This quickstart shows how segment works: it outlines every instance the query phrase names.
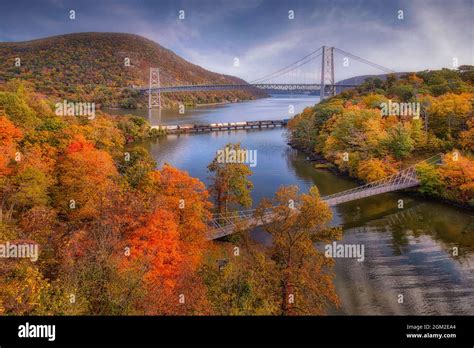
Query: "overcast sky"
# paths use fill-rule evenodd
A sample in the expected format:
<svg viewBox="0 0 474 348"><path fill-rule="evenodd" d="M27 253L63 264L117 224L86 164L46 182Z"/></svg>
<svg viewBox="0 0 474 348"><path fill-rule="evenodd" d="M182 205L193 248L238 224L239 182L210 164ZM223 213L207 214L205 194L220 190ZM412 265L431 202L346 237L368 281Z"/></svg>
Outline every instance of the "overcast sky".
<svg viewBox="0 0 474 348"><path fill-rule="evenodd" d="M151 39L170 49L187 60L213 71L234 75L250 80L271 72L302 57L322 45L333 46L362 57L396 71L412 71L445 67L453 68L453 57L461 64L474 64L473 52L474 24L474 0L417 0L399 1L377 0L328 0L324 1L314 0L183 0L117 1L93 0L67 1L55 0L0 0L0 41L24 41L59 34L90 31L135 33ZM343 67L341 56L336 61L336 80L367 73L381 73L371 68L364 68L362 64L350 61L349 67ZM76 11L76 20L70 20L68 14L71 9ZM185 20L178 19L180 9L185 11ZM234 67L234 57L240 58L240 67ZM294 20L288 19L289 10L294 10ZM398 19L399 10L403 11L404 20Z"/></svg>

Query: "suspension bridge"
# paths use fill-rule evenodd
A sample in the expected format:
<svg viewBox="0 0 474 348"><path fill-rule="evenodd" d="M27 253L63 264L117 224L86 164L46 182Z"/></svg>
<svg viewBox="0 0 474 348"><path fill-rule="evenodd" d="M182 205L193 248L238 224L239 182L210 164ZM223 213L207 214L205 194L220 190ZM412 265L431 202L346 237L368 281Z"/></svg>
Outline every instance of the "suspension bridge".
<svg viewBox="0 0 474 348"><path fill-rule="evenodd" d="M422 164L436 165L441 163L442 159L442 154L436 155L382 179L365 184L358 187L327 196L321 198L331 207L348 202L385 193L397 191L418 186L420 182L417 176L417 167ZM218 239L236 232L268 224L279 219L276 209L281 207L270 207L261 212L257 215L257 209L244 210L226 213L222 213L214 214L209 221L209 228L207 234L208 240ZM294 211L297 211L297 206Z"/></svg>
<svg viewBox="0 0 474 348"><path fill-rule="evenodd" d="M335 83L335 54L343 55L343 67L348 67L350 59L376 69L385 73L395 73L395 71L382 66L350 53L334 47L323 46L301 58L271 73L247 83L225 84L200 84L190 85L175 78L164 69L150 67L149 86L145 87L134 87L144 93L148 93L148 108L161 108L161 93L211 91L234 90L244 90L249 89L253 90L278 91L319 92L321 100L329 96L336 96L336 91L359 86L355 84ZM319 82L315 81L318 76L317 69L321 71ZM163 76L167 83L161 83ZM320 67L317 59L321 59Z"/></svg>

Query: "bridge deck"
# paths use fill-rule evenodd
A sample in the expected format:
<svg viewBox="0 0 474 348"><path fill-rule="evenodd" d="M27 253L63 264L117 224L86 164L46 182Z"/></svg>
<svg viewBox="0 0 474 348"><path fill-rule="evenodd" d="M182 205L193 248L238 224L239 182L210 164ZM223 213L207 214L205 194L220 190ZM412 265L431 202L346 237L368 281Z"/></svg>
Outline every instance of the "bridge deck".
<svg viewBox="0 0 474 348"><path fill-rule="evenodd" d="M364 198L381 194L405 189L418 186L420 182L417 177L416 168L419 164L424 163L433 165L439 164L442 159L441 154L438 154L413 166L400 171L383 179L373 182L348 190L321 198L331 207L344 203ZM208 231L207 240L214 240L229 235L238 231L267 224L276 218L273 208L269 208L264 213L262 218L255 218L255 209L226 214L217 214L212 220L212 225Z"/></svg>
<svg viewBox="0 0 474 348"><path fill-rule="evenodd" d="M414 187L418 185L419 181L414 181L408 183L396 185L387 185L369 189L358 192L351 193L337 197L331 198L322 197L323 200L331 207L344 203L364 198L381 194ZM262 226L275 219L275 214L271 212L265 213L263 219L253 217L246 219L241 219L236 223L230 223L230 224L212 229L208 233L208 240L218 239L234 233L238 230L245 230L245 228ZM226 219L230 221L230 218Z"/></svg>
<svg viewBox="0 0 474 348"><path fill-rule="evenodd" d="M283 83L279 84L273 83L261 83L259 84L229 84L205 85L207 84L199 85L192 85L170 86L157 87L151 88L152 92L167 93L179 92L196 91L228 90L245 89L258 89L263 90L286 91L296 91L305 92L320 91L322 84L310 84L288 83ZM325 84L325 87L348 88L358 87L358 84ZM144 93L149 91L149 87L133 87Z"/></svg>

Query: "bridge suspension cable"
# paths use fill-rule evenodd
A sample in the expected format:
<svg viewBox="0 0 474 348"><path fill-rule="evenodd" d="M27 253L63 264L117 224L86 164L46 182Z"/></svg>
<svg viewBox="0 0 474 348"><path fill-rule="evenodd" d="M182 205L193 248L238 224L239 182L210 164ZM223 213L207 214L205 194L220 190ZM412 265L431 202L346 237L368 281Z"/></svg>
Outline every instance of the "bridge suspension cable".
<svg viewBox="0 0 474 348"><path fill-rule="evenodd" d="M285 70L292 67L294 65L303 61L309 57L315 54L323 48L321 47L316 50L310 53L298 60L274 72L270 74L266 75L262 77L249 82L250 84L263 82L261 80L265 81L275 76L272 76L281 72L286 73L295 69L296 67L287 71L283 72ZM315 57L308 61L314 60ZM317 55L320 56L321 54Z"/></svg>
<svg viewBox="0 0 474 348"><path fill-rule="evenodd" d="M349 56L361 62L376 68L383 71L387 73L395 73L395 71L375 63L369 61L363 58L359 57L355 55L342 50L334 47L334 50L338 52L347 56Z"/></svg>
<svg viewBox="0 0 474 348"><path fill-rule="evenodd" d="M277 78L290 72L298 68L307 64L312 61L321 56L322 53L319 54L304 62L297 65L290 69L286 71L284 71L274 76L272 76L266 79L261 80L257 82L252 81L251 84L256 84L263 83L266 81Z"/></svg>
<svg viewBox="0 0 474 348"><path fill-rule="evenodd" d="M150 77L149 88L137 87L143 92L148 91L148 93L164 93L193 91L224 90L255 88L266 90L279 90L292 91L294 90L312 92L316 90L323 91L320 95L323 100L325 96L325 91L329 90L331 95L335 95L337 88L356 87L358 84L336 84L334 69L334 51L347 57L350 57L362 63L383 71L386 73L395 73L395 71L352 54L337 48L322 46L294 62L282 68L248 83L210 83L192 84L181 81L165 70L159 70L166 79L167 84L171 82L171 86L164 86L153 84ZM304 66L320 57L323 56L321 68L310 68L315 71L321 69L321 82L306 83L307 74L303 71L302 73L305 83L297 82L291 82L292 77L301 75L300 67ZM288 73L288 80L281 82L274 80ZM310 74L311 80L316 79L315 74ZM323 78L325 76L331 77L329 79ZM295 70L295 74L291 73Z"/></svg>

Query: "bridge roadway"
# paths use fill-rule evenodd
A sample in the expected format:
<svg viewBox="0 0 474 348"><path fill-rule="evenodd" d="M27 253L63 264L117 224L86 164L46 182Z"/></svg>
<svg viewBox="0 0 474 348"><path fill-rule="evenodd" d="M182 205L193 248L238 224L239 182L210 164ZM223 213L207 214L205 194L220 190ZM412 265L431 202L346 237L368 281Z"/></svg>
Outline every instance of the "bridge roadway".
<svg viewBox="0 0 474 348"><path fill-rule="evenodd" d="M232 218L228 218L230 224L223 226L217 226L209 231L208 240L214 240L234 233L239 230L244 230L250 227L256 227L264 225L274 220L276 214L270 210L263 214L263 218L250 217L250 214L247 215L248 219L240 219L240 224L232 222ZM399 190L417 186L419 184L418 180L400 185L387 185L362 191L339 196L340 197L321 197L330 207L347 202L353 201L359 199L380 194Z"/></svg>
<svg viewBox="0 0 474 348"><path fill-rule="evenodd" d="M201 85L189 85L175 86L157 87L151 88L152 92L167 93L193 91L201 91L224 90L249 89L271 90L280 91L307 91L305 92L319 91L321 87L321 84L308 84L286 83L279 84L261 83L259 84L225 84L209 85L205 84ZM324 86L329 87L356 87L359 85L353 84L327 84ZM143 93L149 91L149 87L134 87Z"/></svg>
<svg viewBox="0 0 474 348"><path fill-rule="evenodd" d="M322 197L322 199L331 207L344 203L368 197L390 192L401 190L418 186L421 183L417 177L416 167L422 163L433 165L441 164L442 158L440 153L417 164L402 170L385 178L348 190L331 195ZM215 214L210 222L211 224L207 236L207 240L214 240L249 228L261 226L269 223L277 218L273 208L268 208L259 218L255 216L255 209L235 212L228 214Z"/></svg>
<svg viewBox="0 0 474 348"><path fill-rule="evenodd" d="M253 121L233 122L229 122L206 124L191 124L171 125L167 125L151 126L152 129L164 130L168 133L196 132L201 132L218 131L229 130L261 128L274 128L278 126L283 127L287 125L289 119L284 119L282 120L271 120Z"/></svg>

